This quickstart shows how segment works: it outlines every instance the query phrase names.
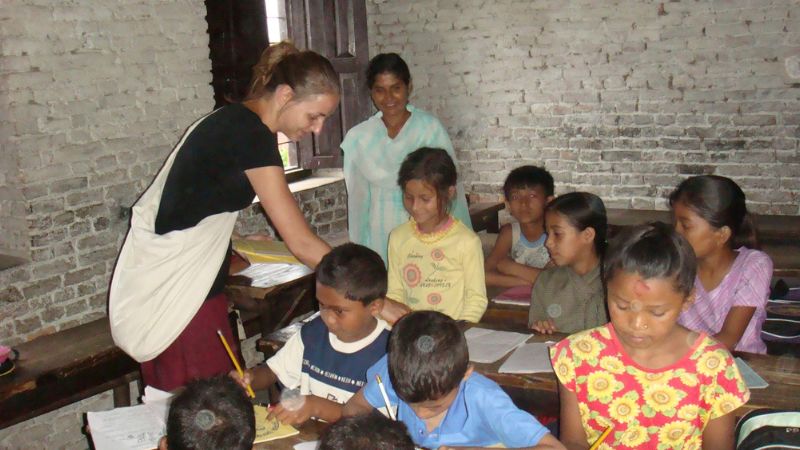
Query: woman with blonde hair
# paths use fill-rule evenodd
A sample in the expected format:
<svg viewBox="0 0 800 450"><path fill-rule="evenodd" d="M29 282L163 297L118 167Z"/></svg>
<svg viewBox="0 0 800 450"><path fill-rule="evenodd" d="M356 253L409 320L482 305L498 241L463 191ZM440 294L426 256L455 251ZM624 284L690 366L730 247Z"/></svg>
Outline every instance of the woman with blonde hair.
<svg viewBox="0 0 800 450"><path fill-rule="evenodd" d="M277 145L276 133L281 132L296 141L311 133L319 133L325 120L339 104L339 79L330 62L318 53L299 50L285 41L267 48L254 68L249 94L243 102L224 106L196 121L183 136L150 186L133 207L130 231L121 250L109 291L109 315L113 337L117 345L142 364L144 384L171 391L192 379L228 372L232 366L217 335L219 329L230 343L234 340L227 318L228 303L223 289L228 270L230 241L238 211L250 205L257 195L264 210L292 253L311 268L331 249L310 229L288 187Z"/></svg>

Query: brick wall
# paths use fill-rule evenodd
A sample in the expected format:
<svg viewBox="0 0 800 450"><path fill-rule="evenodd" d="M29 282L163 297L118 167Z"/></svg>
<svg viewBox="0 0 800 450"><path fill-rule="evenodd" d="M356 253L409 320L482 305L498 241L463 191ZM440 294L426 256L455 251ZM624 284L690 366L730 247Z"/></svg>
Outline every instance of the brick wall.
<svg viewBox="0 0 800 450"><path fill-rule="evenodd" d="M0 253L26 256L31 262L11 269L0 270L0 344L13 344L93 320L106 314L107 288L114 261L128 226L129 208L146 187L188 125L214 107L203 0L127 0L122 2L105 0L71 2L10 0L0 3L0 94L3 109L0 127ZM82 412L111 408L111 395L106 393L0 431L0 448L86 448L87 442L80 429ZM339 232L346 227L346 205L343 182L295 194L318 233ZM263 231L266 224L256 205L243 213L238 229L248 232ZM249 341L247 353L252 354L253 343Z"/></svg>
<svg viewBox="0 0 800 450"><path fill-rule="evenodd" d="M587 190L602 196L608 206L631 208L665 208L665 196L683 177L710 172L735 178L744 189L753 210L764 213L800 214L800 156L797 151L800 132L800 79L787 75L786 58L800 55L800 7L797 2L779 0L754 2L743 0L705 2L512 0L420 0L412 2L368 0L370 54L398 51L411 65L414 87L411 102L438 115L448 129L458 152L467 190L491 197L498 195L504 177L511 168L526 163L545 165L555 176L558 191Z"/></svg>
<svg viewBox="0 0 800 450"><path fill-rule="evenodd" d="M147 184L187 125L213 107L204 2L200 0L163 1L159 0L98 0L73 2L5 0L0 7L0 95L3 111L0 135L3 169L0 182L0 232L8 242L0 240L0 247L25 249L30 263L0 272L0 342L11 344L104 316L106 309L106 293L113 262L128 224L128 209ZM108 392L0 432L0 448L87 448L86 438L81 434L81 412L112 407Z"/></svg>

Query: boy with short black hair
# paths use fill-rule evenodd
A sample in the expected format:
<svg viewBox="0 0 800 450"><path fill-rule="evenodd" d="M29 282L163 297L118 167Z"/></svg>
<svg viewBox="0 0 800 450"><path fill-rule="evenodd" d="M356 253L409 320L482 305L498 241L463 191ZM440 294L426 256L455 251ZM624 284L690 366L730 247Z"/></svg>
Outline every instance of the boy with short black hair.
<svg viewBox="0 0 800 450"><path fill-rule="evenodd" d="M508 396L496 383L474 372L470 365L467 344L463 334L454 320L440 313L432 311L416 311L405 316L395 324L389 342L388 355L369 369L367 385L346 403L344 414L348 416L366 413L385 406L380 386L375 377L379 375L393 409L397 405L397 419L405 423L416 445L428 448L439 448L445 446L489 447L498 443L510 448L547 449L561 449L565 448L533 416L517 408Z"/></svg>
<svg viewBox="0 0 800 450"><path fill-rule="evenodd" d="M377 410L369 414L358 416L343 418L328 428L321 437L319 450L414 450L415 446L408 434L405 425L400 422L394 421L377 412Z"/></svg>
<svg viewBox="0 0 800 450"><path fill-rule="evenodd" d="M159 441L159 450L247 450L252 448L255 435L255 420L253 406L241 388L229 377L222 375L211 378L195 380L189 383L182 392L172 400L167 418L167 435Z"/></svg>
<svg viewBox="0 0 800 450"><path fill-rule="evenodd" d="M264 389L278 381L287 389L299 389L302 401L276 405L270 412L270 416L289 424L300 424L312 416L332 423L340 418L342 405L365 384L367 369L385 355L388 338L388 324L376 317L382 309L387 287L387 272L382 260L376 252L362 245L348 243L335 248L323 257L316 269L316 292L321 315L304 325L265 365L246 370L243 380L234 370L229 375L243 385L249 383L254 390Z"/></svg>
<svg viewBox="0 0 800 450"><path fill-rule="evenodd" d="M506 178L503 188L506 207L517 221L501 228L493 249L485 261L486 281L487 286L508 287L530 287L550 260L549 254L544 245L547 238L544 227L544 208L554 195L554 181L552 176L545 168L529 165L514 168Z"/></svg>

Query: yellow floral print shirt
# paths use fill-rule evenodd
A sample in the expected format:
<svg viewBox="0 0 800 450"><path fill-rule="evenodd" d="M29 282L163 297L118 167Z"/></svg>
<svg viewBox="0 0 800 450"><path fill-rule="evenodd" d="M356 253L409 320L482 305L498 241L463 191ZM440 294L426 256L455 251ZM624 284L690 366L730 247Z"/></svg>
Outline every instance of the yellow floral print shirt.
<svg viewBox="0 0 800 450"><path fill-rule="evenodd" d="M609 425L613 425L613 430L600 449L651 449L655 450L676 449L702 449L702 431L710 420L728 414L749 400L749 392L729 352L721 345L704 333L699 336L688 353L673 365L657 370L646 369L638 365L627 355L614 332L613 325L609 324L572 335L551 348L551 358L556 375L563 386L576 394L581 418L589 443L593 443Z"/></svg>

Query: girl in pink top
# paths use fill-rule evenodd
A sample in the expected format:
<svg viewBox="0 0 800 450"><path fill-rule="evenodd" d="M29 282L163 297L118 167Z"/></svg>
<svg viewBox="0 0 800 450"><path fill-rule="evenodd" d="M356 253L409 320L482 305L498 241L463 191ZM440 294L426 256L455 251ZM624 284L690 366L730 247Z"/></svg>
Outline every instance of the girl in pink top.
<svg viewBox="0 0 800 450"><path fill-rule="evenodd" d="M670 196L670 200L676 231L685 237L692 247L698 260L698 268L695 283L695 300L680 316L679 323L687 328L708 333L731 350L766 354L766 346L759 335L766 315L765 307L769 292L773 263L765 253L753 248L758 248L756 233L746 208L745 195L739 186L729 178L718 176L706 175L693 177L682 182Z"/></svg>

